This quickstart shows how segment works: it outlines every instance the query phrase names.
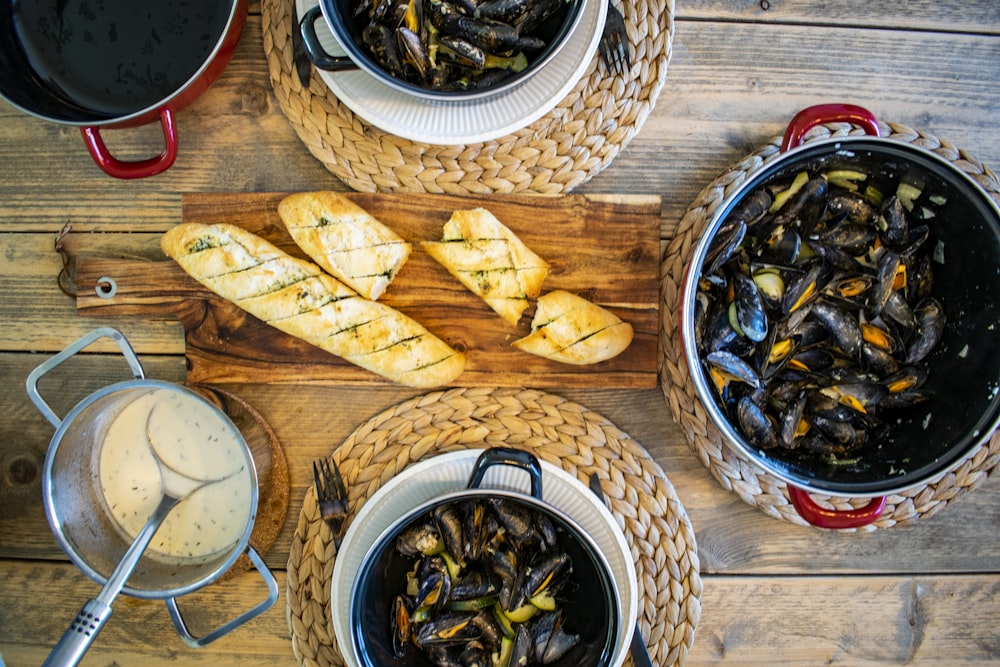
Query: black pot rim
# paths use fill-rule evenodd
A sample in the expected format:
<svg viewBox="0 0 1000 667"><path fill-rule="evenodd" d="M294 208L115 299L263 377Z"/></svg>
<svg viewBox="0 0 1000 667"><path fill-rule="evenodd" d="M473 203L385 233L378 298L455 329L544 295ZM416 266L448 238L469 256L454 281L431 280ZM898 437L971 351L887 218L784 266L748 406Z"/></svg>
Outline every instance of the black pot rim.
<svg viewBox="0 0 1000 667"><path fill-rule="evenodd" d="M336 0L318 0L325 21L339 45L346 53L348 58L363 71L391 88L430 102L468 102L491 98L513 90L524 83L557 56L579 25L581 21L586 2L595 2L600 0L566 0L569 7L566 19L557 33L557 38L540 54L530 62L527 68L495 85L482 90L458 91L438 91L422 87L394 77L384 70L358 45L347 29L345 20L339 13Z"/></svg>
<svg viewBox="0 0 1000 667"><path fill-rule="evenodd" d="M680 304L680 331L685 359L699 399L728 445L740 454L784 482L804 490L834 496L860 498L883 496L901 492L926 484L932 479L957 467L968 454L984 444L1000 425L1000 391L992 397L989 408L970 438L950 447L945 455L916 467L912 472L896 477L868 482L839 482L826 479L820 474L808 475L796 471L794 467L751 446L721 412L705 377L694 341L693 309L701 267L710 241L737 203L776 173L819 158L863 150L883 157L887 156L924 164L944 179L959 186L965 195L973 199L984 208L995 234L1000 234L1000 207L977 182L950 162L924 148L886 138L867 135L851 136L811 141L787 151L752 175L726 198L714 213L697 245L685 271Z"/></svg>
<svg viewBox="0 0 1000 667"><path fill-rule="evenodd" d="M173 102L190 88L213 67L232 31L236 29L234 23L245 20L249 0L229 0L230 12L228 19L218 35L215 45L195 72L185 81L164 97L142 109L118 116L108 117L103 115L81 120L70 120L45 114L12 99L0 88L0 97L9 105L21 112L44 121L61 125L75 127L103 127L126 126L148 122L163 109L179 110L180 106L172 106Z"/></svg>
<svg viewBox="0 0 1000 667"><path fill-rule="evenodd" d="M424 502L396 520L382 532L365 554L358 571L358 576L352 587L350 608L352 612L350 652L360 665L365 665L359 644L358 607L368 605L367 601L359 597L367 579L375 575L373 564L379 561L386 550L394 548L394 540L403 528L436 507L475 498L508 498L531 506L568 527L573 537L591 557L604 580L602 586L612 607L609 611L611 625L608 630L609 650L614 651L622 616L619 608L620 594L609 564L600 547L572 517L542 500L521 492L502 489L473 488L454 491L439 495Z"/></svg>

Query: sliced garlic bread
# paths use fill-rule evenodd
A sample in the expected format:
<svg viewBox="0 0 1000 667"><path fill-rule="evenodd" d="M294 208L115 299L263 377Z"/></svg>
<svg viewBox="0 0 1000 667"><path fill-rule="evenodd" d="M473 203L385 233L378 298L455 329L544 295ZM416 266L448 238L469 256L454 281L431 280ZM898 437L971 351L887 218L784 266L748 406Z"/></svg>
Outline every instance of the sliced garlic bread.
<svg viewBox="0 0 1000 667"><path fill-rule="evenodd" d="M465 369L464 357L411 318L381 303L365 299L312 263L289 256L265 240L239 227L226 224L209 225L186 223L169 230L161 240L161 248L191 276L216 293L270 325L395 382L416 387L436 387L449 384Z"/></svg>
<svg viewBox="0 0 1000 667"><path fill-rule="evenodd" d="M279 202L278 213L296 244L317 264L368 299L377 301L407 260L411 251L411 245L386 226L348 198L331 191L293 193Z"/></svg>
<svg viewBox="0 0 1000 667"><path fill-rule="evenodd" d="M577 295L557 289L538 298L531 334L513 342L513 346L523 351L559 362L577 365L593 364L615 357L626 349L633 339L633 327L609 311Z"/></svg>
<svg viewBox="0 0 1000 667"><path fill-rule="evenodd" d="M529 248L508 228L486 209L456 210L444 226L442 240L435 242L420 242L423 248L465 286L480 297L509 324L516 325L531 299L536 298L549 271L549 265Z"/></svg>

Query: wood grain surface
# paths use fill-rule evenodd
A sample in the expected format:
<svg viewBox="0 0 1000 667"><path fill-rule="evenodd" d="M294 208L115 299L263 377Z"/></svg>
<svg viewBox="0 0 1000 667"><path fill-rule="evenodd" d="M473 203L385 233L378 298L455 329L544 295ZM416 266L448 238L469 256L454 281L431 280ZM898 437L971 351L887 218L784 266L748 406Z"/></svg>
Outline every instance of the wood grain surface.
<svg viewBox="0 0 1000 667"><path fill-rule="evenodd" d="M258 1L252 1L250 19L233 60L210 90L177 115L181 151L174 168L149 180L115 182L98 170L84 149L78 128L48 123L0 103L0 378L0 533L0 658L7 667L40 665L80 605L99 591L60 552L43 513L40 476L53 428L27 399L23 381L30 370L92 328L111 324L124 331L138 351L149 376L182 383L188 375L184 327L174 315L79 315L76 300L63 294L54 281L63 263L52 247L57 233L70 222L64 245L72 256L150 263L165 260L158 247L161 233L182 220L185 194L280 192L346 188L309 154L282 113L270 87ZM649 451L674 485L696 530L704 589L701 620L686 665L751 667L832 665L850 667L998 665L1000 657L1000 486L994 476L938 514L910 525L866 534L843 534L788 525L750 507L713 479L671 420L660 389L581 388L556 391L607 417ZM677 2L676 33L666 85L642 130L609 167L575 192L661 196L660 243L668 242L689 205L711 180L781 131L798 109L821 102L850 102L870 108L879 118L935 135L962 149L967 160L1000 168L1000 12L994 0L915 0L903 3L864 3L857 0L686 0ZM83 665L299 665L292 651L284 598L285 570L293 527L312 476L311 465L372 415L418 394L393 386L302 386L257 384L229 385L265 416L284 445L291 479L287 519L267 559L283 587L280 602L242 630L203 649L189 649L178 639L162 603L123 598ZM62 415L86 394L129 375L114 346L96 345L42 387ZM249 576L203 590L180 603L200 630L220 621L222 612L251 604L265 595L260 580ZM163 132L156 126L102 132L112 152L135 159L160 152ZM576 128L597 135L614 128Z"/></svg>
<svg viewBox="0 0 1000 667"><path fill-rule="evenodd" d="M412 317L454 347L466 353L467 365L456 386L594 387L656 387L656 333L659 325L658 294L660 200L658 196L626 195L572 195L538 199L521 196L467 197L440 195L376 195L353 193L347 195L413 245L413 252L381 301ZM384 379L269 326L202 287L171 260L154 262L100 258L83 253L76 257L79 314L87 316L174 316L185 328L189 382L229 383L256 382L311 384L325 383L354 384L385 383ZM421 240L438 241L453 210L486 207L551 265L542 293L557 289L572 291L610 310L633 326L634 340L621 355L598 364L579 366L563 364L519 351L509 343L529 333L533 304L515 327L509 325L418 247ZM277 214L277 205L286 193L207 193L182 196L182 221L187 222L236 224L267 239L293 255L308 259L291 239ZM116 282L117 294L105 299L92 287L108 276Z"/></svg>

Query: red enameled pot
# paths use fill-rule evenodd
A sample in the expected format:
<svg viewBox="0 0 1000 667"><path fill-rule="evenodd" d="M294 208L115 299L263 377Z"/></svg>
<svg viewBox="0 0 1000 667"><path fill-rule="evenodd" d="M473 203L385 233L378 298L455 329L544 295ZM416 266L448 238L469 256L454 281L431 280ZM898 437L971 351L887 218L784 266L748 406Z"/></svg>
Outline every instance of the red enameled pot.
<svg viewBox="0 0 1000 667"><path fill-rule="evenodd" d="M203 0L195 3L178 0L104 0L98 6L88 0L36 0L32 2L15 2L0 4L0 96L21 111L47 121L80 127L87 148L97 165L110 176L126 179L141 178L161 173L175 162L178 146L175 112L191 103L213 83L231 59L247 19L248 0ZM100 134L102 128L129 128L159 121L164 135L164 149L159 156L135 161L122 160L111 155Z"/></svg>
<svg viewBox="0 0 1000 667"><path fill-rule="evenodd" d="M886 496L926 485L960 464L969 454L989 439L1000 423L1000 209L982 187L952 163L918 146L880 137L880 124L868 110L852 105L830 104L807 108L792 120L785 132L780 155L753 174L719 206L696 247L684 279L680 308L680 324L685 358L699 398L723 438L740 456L787 484L791 502L805 521L824 528L856 528L875 522L886 507ZM928 378L923 388L932 398L899 412L888 434L868 443L856 463L845 465L781 448L764 450L750 445L720 406L699 355L694 323L699 279L712 239L736 206L760 187L787 181L800 172L815 173L837 169L864 172L881 192L894 192L900 181L912 186L940 206L928 223L935 248L932 295L942 304L947 320L940 342L927 359ZM802 143L809 130L823 123L846 122L865 130L861 133ZM862 508L840 511L824 508L809 493L869 500Z"/></svg>

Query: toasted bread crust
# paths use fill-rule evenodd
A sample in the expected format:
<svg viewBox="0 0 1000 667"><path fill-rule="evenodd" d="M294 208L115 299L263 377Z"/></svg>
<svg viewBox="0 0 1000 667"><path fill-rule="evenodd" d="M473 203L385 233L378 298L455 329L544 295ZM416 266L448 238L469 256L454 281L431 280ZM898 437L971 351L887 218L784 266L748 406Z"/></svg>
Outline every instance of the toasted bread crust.
<svg viewBox="0 0 1000 667"><path fill-rule="evenodd" d="M511 343L514 347L529 353L563 363L578 365L594 364L612 358L625 350L631 342L634 334L632 326L609 311L577 295L561 290L546 293L538 299L535 315L532 322L532 332L527 336Z"/></svg>
<svg viewBox="0 0 1000 667"><path fill-rule="evenodd" d="M479 296L509 324L516 325L531 299L537 297L550 268L548 264L523 243L517 236L486 209L456 210L444 227L442 240L435 242L421 242L422 248L471 291Z"/></svg>
<svg viewBox="0 0 1000 667"><path fill-rule="evenodd" d="M333 191L294 193L279 202L278 213L296 244L318 265L368 299L377 300L384 292L406 262L411 252L411 245L353 201Z"/></svg>
<svg viewBox="0 0 1000 667"><path fill-rule="evenodd" d="M186 222L168 231L161 240L161 248L191 276L216 293L272 326L393 381L416 387L436 387L449 384L465 369L464 355L449 346L411 318L381 303L365 299L312 263L289 256L265 240L239 227L225 224L207 225Z"/></svg>

